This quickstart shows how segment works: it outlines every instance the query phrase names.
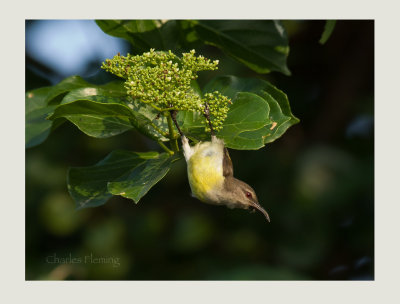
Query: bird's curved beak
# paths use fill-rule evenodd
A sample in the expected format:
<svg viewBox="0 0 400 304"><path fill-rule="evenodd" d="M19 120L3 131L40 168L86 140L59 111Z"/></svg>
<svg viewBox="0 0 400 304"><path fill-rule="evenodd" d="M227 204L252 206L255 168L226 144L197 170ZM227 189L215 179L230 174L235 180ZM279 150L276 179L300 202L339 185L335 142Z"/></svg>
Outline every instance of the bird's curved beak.
<svg viewBox="0 0 400 304"><path fill-rule="evenodd" d="M252 204L252 208L253 207L262 212L266 218L268 222L270 222L270 218L268 214L264 208L258 203L253 202Z"/></svg>

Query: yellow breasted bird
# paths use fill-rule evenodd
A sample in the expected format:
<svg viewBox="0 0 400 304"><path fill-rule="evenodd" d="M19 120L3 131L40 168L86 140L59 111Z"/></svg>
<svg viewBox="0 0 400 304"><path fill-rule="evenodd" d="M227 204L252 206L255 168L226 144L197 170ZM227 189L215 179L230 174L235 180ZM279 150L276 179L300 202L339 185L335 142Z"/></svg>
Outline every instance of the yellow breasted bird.
<svg viewBox="0 0 400 304"><path fill-rule="evenodd" d="M206 106L205 117L207 118L211 131L211 141L199 142L194 146L190 146L187 138L180 129L175 119L176 113L171 113L174 121L181 136L183 152L187 165L188 179L193 195L201 201L209 204L220 205L225 205L230 209L236 208L257 210L261 211L269 222L270 220L268 213L263 209L259 203L255 192L251 186L233 176L233 166L227 149L224 144L223 140L217 138L214 134L210 120L207 105Z"/></svg>

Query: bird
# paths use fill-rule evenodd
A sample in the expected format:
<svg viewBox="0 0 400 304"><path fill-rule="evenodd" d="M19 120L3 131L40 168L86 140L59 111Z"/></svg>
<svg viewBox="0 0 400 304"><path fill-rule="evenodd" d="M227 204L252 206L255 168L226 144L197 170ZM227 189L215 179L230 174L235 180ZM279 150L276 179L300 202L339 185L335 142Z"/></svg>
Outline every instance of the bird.
<svg viewBox="0 0 400 304"><path fill-rule="evenodd" d="M216 137L210 120L208 107L205 103L205 111L204 115L208 122L211 132L211 141L199 141L196 145L191 146L188 139L182 132L176 120L176 112L172 112L171 115L181 137L183 153L187 164L187 171L189 183L193 196L204 203L223 206L224 205L231 209L237 208L244 209L258 210L262 212L268 222L270 222L269 214L265 210L260 204L253 188L246 183L234 177L233 172L233 165L227 149L223 140Z"/></svg>

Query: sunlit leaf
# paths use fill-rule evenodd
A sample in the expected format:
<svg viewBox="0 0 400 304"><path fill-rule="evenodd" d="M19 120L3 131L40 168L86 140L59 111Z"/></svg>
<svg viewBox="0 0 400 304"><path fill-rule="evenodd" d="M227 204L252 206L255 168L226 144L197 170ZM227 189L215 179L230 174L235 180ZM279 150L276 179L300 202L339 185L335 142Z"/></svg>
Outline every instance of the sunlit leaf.
<svg viewBox="0 0 400 304"><path fill-rule="evenodd" d="M101 138L105 138L119 134L134 128L152 139L166 141L166 137L162 135L159 131L166 133L168 129L166 120L163 116L158 118L155 110L148 105L134 100L127 96L122 82L118 81L99 86L93 86L72 90L64 97L53 115L48 118L53 120L60 117L66 118L78 127L81 131L90 136Z"/></svg>
<svg viewBox="0 0 400 304"><path fill-rule="evenodd" d="M281 91L268 82L260 79L246 78L241 78L233 76L222 76L214 79L208 83L204 90L206 92L211 92L216 90L229 97L235 102L235 100L240 92L252 92L265 100L268 104L270 109L268 119L265 125L256 132L253 131L252 136L248 133L243 134L254 139L258 135L263 137L264 144L273 142L285 133L289 127L299 122L299 119L292 114L287 96Z"/></svg>
<svg viewBox="0 0 400 304"><path fill-rule="evenodd" d="M223 139L227 147L235 149L258 149L264 146L263 132L259 130L269 123L269 105L264 99L255 94L246 92L242 92L237 94L229 111L222 130L218 133L218 137Z"/></svg>
<svg viewBox="0 0 400 304"><path fill-rule="evenodd" d="M48 95L46 101L48 104L54 101L57 97L67 93L70 91L78 88L89 87L94 86L84 80L79 76L72 76L63 80L57 84L51 87L51 89L48 93Z"/></svg>
<svg viewBox="0 0 400 304"><path fill-rule="evenodd" d="M84 99L92 100L101 102L101 98L105 100L108 98L119 97L126 97L126 90L123 85L123 82L119 81L115 81L109 83L105 85L98 86L94 85L88 85L88 86L71 90L66 96L62 99L61 104L69 103L77 100Z"/></svg>
<svg viewBox="0 0 400 304"><path fill-rule="evenodd" d="M105 138L117 135L126 131L134 128L130 121L134 116L131 110L126 106L116 103L105 103L93 102L89 100L79 100L66 104L62 104L56 108L53 114L48 119L54 120L62 117L67 119L77 126L81 131L90 136L101 138Z"/></svg>

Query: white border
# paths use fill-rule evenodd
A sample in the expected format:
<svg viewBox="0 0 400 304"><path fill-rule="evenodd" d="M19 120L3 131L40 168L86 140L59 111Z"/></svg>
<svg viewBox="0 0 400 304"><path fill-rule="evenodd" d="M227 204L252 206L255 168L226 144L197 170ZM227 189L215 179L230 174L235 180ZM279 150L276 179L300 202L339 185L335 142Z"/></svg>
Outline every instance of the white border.
<svg viewBox="0 0 400 304"><path fill-rule="evenodd" d="M256 1L248 0L244 2L205 0L190 3L186 1L97 1L87 2L72 0L61 2L49 1L12 1L2 6L1 25L1 60L2 64L1 85L2 116L0 129L2 133L1 164L2 205L1 218L1 303L112 303L126 302L137 303L243 303L259 301L277 303L325 303L400 303L398 288L399 255L398 218L400 201L397 191L399 180L398 160L400 153L398 135L399 92L398 59L400 53L398 34L399 25L397 21L399 9L395 1L317 1ZM25 282L24 193L24 67L24 19L136 18L185 19L197 18L210 19L245 19L250 18L271 19L376 19L376 111L375 115L376 147L376 180L375 281L361 282L272 282L268 281L222 282L144 282L137 281L93 282Z"/></svg>

